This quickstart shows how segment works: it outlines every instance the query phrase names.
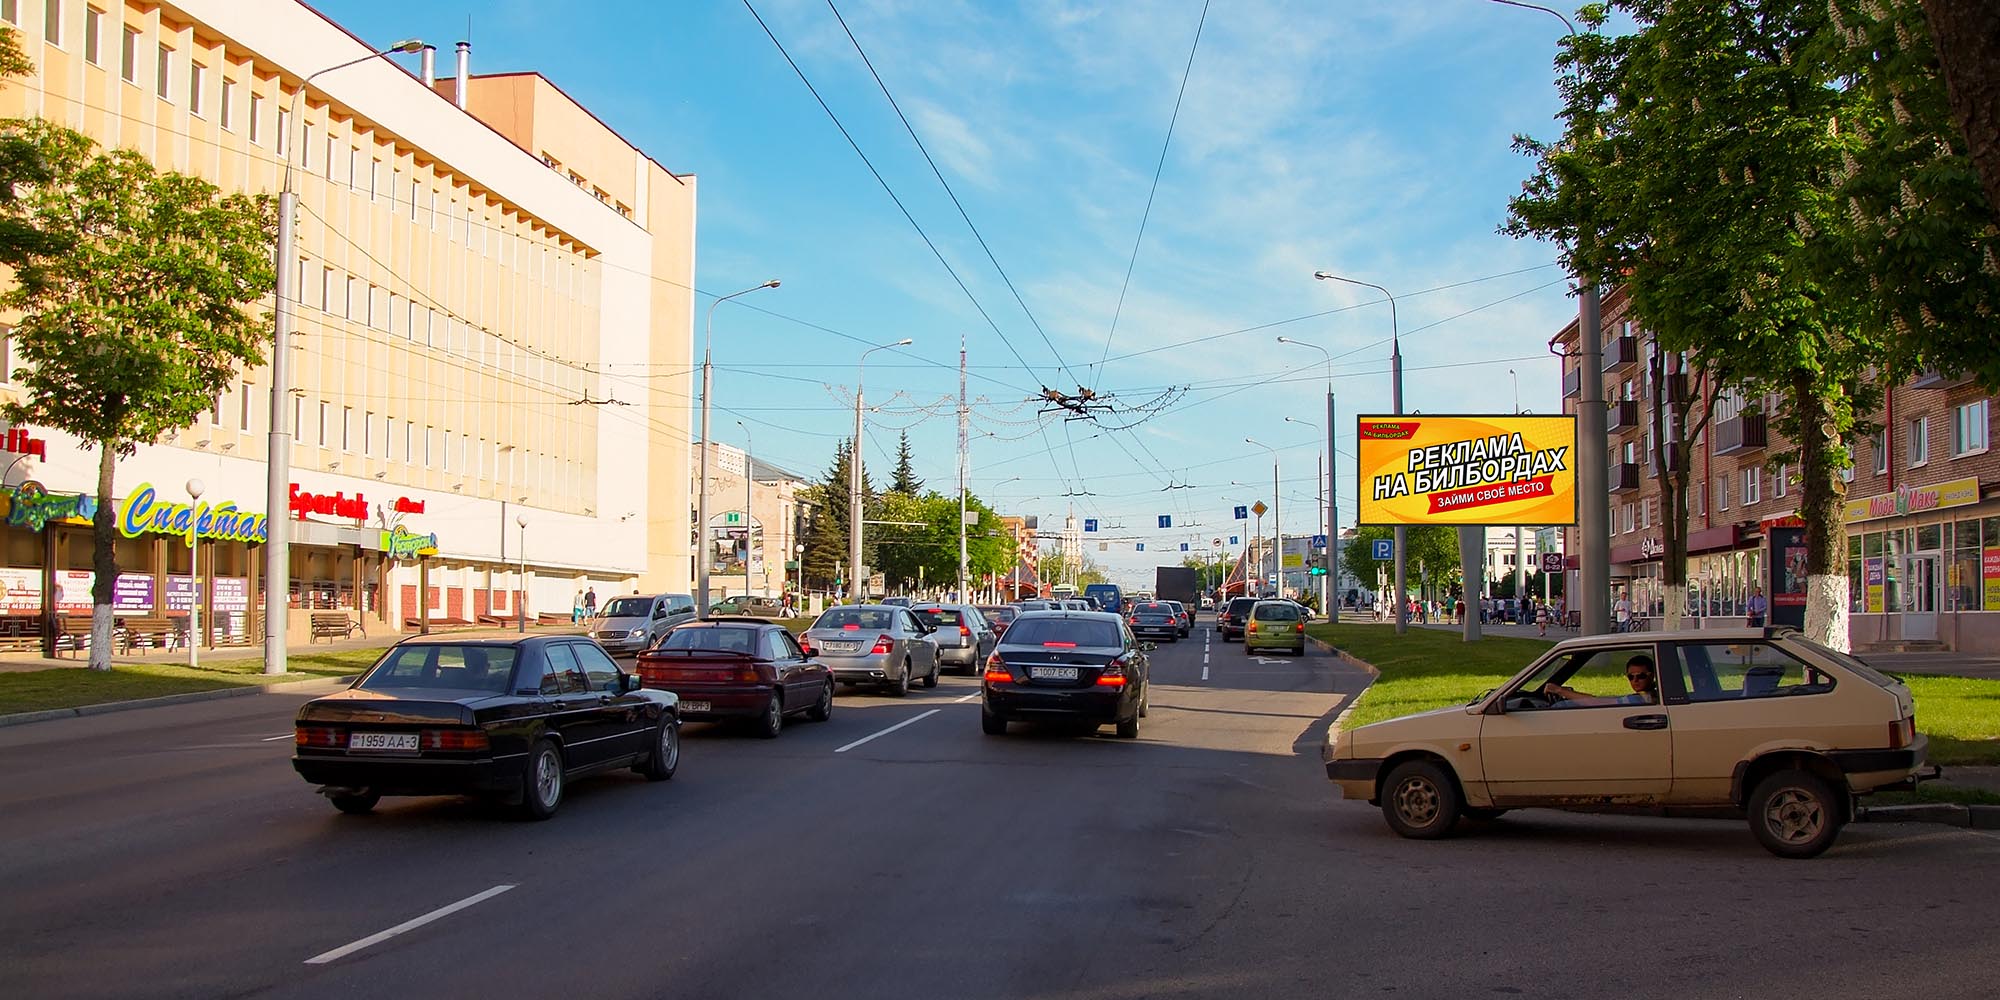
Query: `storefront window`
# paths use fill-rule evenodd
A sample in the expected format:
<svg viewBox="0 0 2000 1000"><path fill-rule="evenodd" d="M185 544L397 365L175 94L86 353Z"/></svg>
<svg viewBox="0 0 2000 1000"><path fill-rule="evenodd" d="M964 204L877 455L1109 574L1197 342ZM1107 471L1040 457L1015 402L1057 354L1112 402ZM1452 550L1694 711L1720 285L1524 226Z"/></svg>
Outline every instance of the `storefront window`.
<svg viewBox="0 0 2000 1000"><path fill-rule="evenodd" d="M1943 526L1934 524L1921 526L1916 529L1916 551L1939 551L1945 547L1943 536Z"/></svg>
<svg viewBox="0 0 2000 1000"><path fill-rule="evenodd" d="M1956 523L1944 542L1952 547L1947 553L1947 564L1945 568L1945 611L1974 611L1982 608L1981 555L1977 520Z"/></svg>
<svg viewBox="0 0 2000 1000"><path fill-rule="evenodd" d="M1847 576L1848 576L1851 613L1866 612L1866 597L1863 587L1863 536L1853 535L1848 538Z"/></svg>

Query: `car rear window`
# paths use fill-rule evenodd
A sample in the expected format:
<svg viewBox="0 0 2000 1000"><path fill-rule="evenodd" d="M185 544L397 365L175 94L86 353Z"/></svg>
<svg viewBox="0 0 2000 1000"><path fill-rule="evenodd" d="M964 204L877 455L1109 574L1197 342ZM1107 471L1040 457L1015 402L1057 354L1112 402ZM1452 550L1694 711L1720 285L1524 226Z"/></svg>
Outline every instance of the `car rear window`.
<svg viewBox="0 0 2000 1000"><path fill-rule="evenodd" d="M851 626L860 629L888 630L892 625L892 613L881 609L837 608L825 611L814 624L814 629L842 629Z"/></svg>
<svg viewBox="0 0 2000 1000"><path fill-rule="evenodd" d="M1804 640L1793 639L1788 642L1797 642L1806 646L1813 652L1832 659L1871 683L1884 688L1889 688L1901 682L1879 671L1853 655Z"/></svg>
<svg viewBox="0 0 2000 1000"><path fill-rule="evenodd" d="M1233 616L1239 616L1247 614L1256 604L1257 600L1253 598L1237 598L1231 600L1226 611Z"/></svg>
<svg viewBox="0 0 2000 1000"><path fill-rule="evenodd" d="M962 622L962 613L956 609L946 608L915 608L912 612L928 626L958 625Z"/></svg>
<svg viewBox="0 0 2000 1000"><path fill-rule="evenodd" d="M1119 647L1123 645L1122 634L1117 624L1108 621L1058 618L1021 618L1009 627L1003 639L1010 646L1064 645L1083 647Z"/></svg>
<svg viewBox="0 0 2000 1000"><path fill-rule="evenodd" d="M1172 608L1162 603L1147 603L1138 605L1135 609L1137 613L1160 614L1168 614L1172 613Z"/></svg>
<svg viewBox="0 0 2000 1000"><path fill-rule="evenodd" d="M510 646L498 646L442 644L422 644L392 649L355 687L372 690L415 688L503 693L509 690L517 650Z"/></svg>
<svg viewBox="0 0 2000 1000"><path fill-rule="evenodd" d="M1007 607L980 608L982 613L990 620L1004 624L1013 621L1018 615L1018 610Z"/></svg>
<svg viewBox="0 0 2000 1000"><path fill-rule="evenodd" d="M718 625L703 627L681 627L668 632L658 648L665 650L684 650L752 654L756 653L759 629L744 627Z"/></svg>
<svg viewBox="0 0 2000 1000"><path fill-rule="evenodd" d="M1270 603L1264 603L1255 606L1253 616L1256 620L1271 621L1293 621L1299 618L1297 607L1288 604Z"/></svg>

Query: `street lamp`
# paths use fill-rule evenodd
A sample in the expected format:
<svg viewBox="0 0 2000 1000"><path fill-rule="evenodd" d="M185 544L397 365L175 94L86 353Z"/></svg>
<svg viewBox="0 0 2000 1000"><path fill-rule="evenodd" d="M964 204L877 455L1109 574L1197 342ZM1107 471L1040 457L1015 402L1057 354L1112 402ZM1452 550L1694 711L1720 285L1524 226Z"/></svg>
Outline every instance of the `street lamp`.
<svg viewBox="0 0 2000 1000"><path fill-rule="evenodd" d="M271 360L270 422L267 450L267 504L264 554L265 576L264 674L281 675L287 670L286 621L289 608L289 517L290 432L286 399L290 392L290 339L295 324L296 230L297 195L293 188L292 152L297 146L289 136L289 127L298 124L299 101L315 77L395 53L416 53L424 48L421 39L405 39L385 49L308 74L292 94L290 120L279 141L285 147L283 180L278 205L278 230L274 254L276 272L274 332Z"/></svg>
<svg viewBox="0 0 2000 1000"><path fill-rule="evenodd" d="M1321 270L1314 273L1315 279L1336 281L1370 288L1380 292L1387 298L1391 309L1392 329L1391 374L1392 411L1397 415L1403 414L1402 363L1399 342L1399 326L1395 297L1384 286L1337 275ZM1408 610L1405 602L1407 577L1406 551L1407 531L1404 525L1399 524L1394 527L1394 573L1396 624L1396 634L1405 634L1408 626Z"/></svg>
<svg viewBox="0 0 2000 1000"><path fill-rule="evenodd" d="M529 521L524 514L516 516L516 522L520 530L519 543L519 587L517 601L517 633L525 633L525 622L527 611L525 540L525 530Z"/></svg>
<svg viewBox="0 0 2000 1000"><path fill-rule="evenodd" d="M1335 398L1331 376L1332 355L1322 346L1279 336L1278 342L1317 350L1323 355L1326 372L1326 413L1324 467L1326 498L1323 524L1327 540L1327 574L1322 579L1321 597L1323 610L1334 625L1339 623L1339 603L1328 599L1338 595L1339 557L1336 539L1338 532L1336 472L1335 467Z"/></svg>
<svg viewBox="0 0 2000 1000"><path fill-rule="evenodd" d="M744 421L736 420L737 426L742 429L746 439L745 454L745 505L744 522L745 542L743 571L745 587L743 598L747 604L751 588L751 565L754 541L754 517L752 511L753 497L752 456L754 445L751 433Z"/></svg>
<svg viewBox="0 0 2000 1000"><path fill-rule="evenodd" d="M863 382L867 357L876 351L912 345L912 338L904 338L898 341L870 348L862 353L857 364L857 380L855 388L855 427L851 446L849 495L850 505L849 572L848 596L858 604L862 594L861 560L863 533L862 499L863 465Z"/></svg>
<svg viewBox="0 0 2000 1000"><path fill-rule="evenodd" d="M760 290L780 287L779 279L770 279L758 285L718 297L707 310L701 381L702 403L698 438L700 450L699 471L700 490L697 503L696 609L699 617L706 617L709 609L709 524L708 473L710 445L709 438L710 413L712 404L712 323L715 310L722 302Z"/></svg>
<svg viewBox="0 0 2000 1000"><path fill-rule="evenodd" d="M1324 479L1324 458L1316 455L1315 494L1316 500L1324 501L1319 512L1323 517L1318 531L1328 537L1328 551L1332 549L1329 523L1324 517L1331 508L1330 497L1324 492L1331 484ZM1321 612L1328 611L1328 576L1322 576L1320 580L1319 593ZM1320 425L1287 415L1284 422L1301 425L1317 431L1321 429ZM1327 436L1330 444L1331 433ZM1308 556L1311 549L1308 545Z"/></svg>
<svg viewBox="0 0 2000 1000"><path fill-rule="evenodd" d="M1275 596L1283 597L1283 567L1282 534L1279 517L1280 497L1280 480L1278 451L1251 438L1245 437L1245 442L1265 450L1271 454L1273 459L1273 486L1271 507L1274 525L1274 539L1275 543L1273 560L1275 583Z"/></svg>
<svg viewBox="0 0 2000 1000"><path fill-rule="evenodd" d="M191 560L190 575L191 579L192 601L190 608L188 663L190 668L198 667L198 653L201 642L201 604L203 591L199 566L201 508L198 501L205 491L205 484L198 478L190 478L185 485L192 502L190 532L188 536Z"/></svg>

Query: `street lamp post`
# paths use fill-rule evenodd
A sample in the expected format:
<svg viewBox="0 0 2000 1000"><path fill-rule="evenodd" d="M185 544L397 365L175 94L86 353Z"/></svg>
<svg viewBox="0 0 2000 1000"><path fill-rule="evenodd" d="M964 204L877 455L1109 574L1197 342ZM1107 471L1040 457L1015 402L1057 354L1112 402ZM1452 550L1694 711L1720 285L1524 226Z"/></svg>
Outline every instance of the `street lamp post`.
<svg viewBox="0 0 2000 1000"><path fill-rule="evenodd" d="M1339 624L1339 602L1328 598L1338 596L1339 554L1336 537L1338 532L1335 440L1335 396L1331 379L1331 354L1324 347L1280 336L1279 342L1317 350L1324 356L1326 368L1325 461L1324 469L1326 490L1324 520L1327 543L1327 573L1322 582L1322 611L1328 614L1332 623Z"/></svg>
<svg viewBox="0 0 2000 1000"><path fill-rule="evenodd" d="M322 69L306 76L292 95L290 119L280 141L284 147L284 172L278 203L278 230L274 254L276 283L273 345L271 359L270 423L267 448L267 504L264 555L265 575L264 674L285 674L287 667L286 631L289 602L289 527L288 516L291 432L286 404L290 389L290 341L295 322L294 310L298 292L294 285L297 272L296 233L297 195L293 187L291 126L297 125L300 99L315 77L395 53L416 53L424 48L421 39L406 39L386 49Z"/></svg>
<svg viewBox="0 0 2000 1000"><path fill-rule="evenodd" d="M743 572L745 587L743 598L747 604L751 589L751 565L755 539L754 535L752 457L754 443L751 433L744 421L739 420L735 423L744 432L746 440L745 453L745 508L744 519L745 543Z"/></svg>
<svg viewBox="0 0 2000 1000"><path fill-rule="evenodd" d="M1324 501L1322 477L1324 472L1323 456L1316 456L1315 484L1322 489L1316 489L1315 499L1322 502L1320 506L1321 523L1318 530L1323 534L1327 530L1324 518ZM1326 577L1321 577L1319 589L1320 607L1323 613L1326 609L1326 600L1327 594ZM1319 431L1319 425L1287 415L1284 419L1288 423L1298 424ZM1310 545L1308 545L1306 563L1310 563Z"/></svg>
<svg viewBox="0 0 2000 1000"><path fill-rule="evenodd" d="M1283 598L1283 569L1282 532L1279 512L1280 504L1280 468L1278 454L1276 450L1251 438L1245 438L1245 442L1265 450L1271 454L1273 459L1273 486L1271 507L1274 526L1274 554L1273 559L1274 597Z"/></svg>
<svg viewBox="0 0 2000 1000"><path fill-rule="evenodd" d="M706 618L709 608L709 486L708 473L710 445L709 428L712 403L712 323L715 310L722 302L763 289L780 287L779 279L771 279L752 287L718 297L711 305L706 315L704 349L701 373L701 393L702 399L698 440L700 450L698 475L700 484L696 517L696 607L698 616Z"/></svg>
<svg viewBox="0 0 2000 1000"><path fill-rule="evenodd" d="M519 590L517 600L517 632L524 633L527 607L525 541L525 531L528 521L524 513L516 516L516 522L520 530L519 545Z"/></svg>
<svg viewBox="0 0 2000 1000"><path fill-rule="evenodd" d="M201 519L200 499L205 491L205 484L198 478L190 478L185 486L192 502L191 524L188 539L191 561L190 570L192 593L192 601L190 608L188 662L190 668L198 668L201 640L201 607L203 591L200 570L199 554L200 550L199 524Z"/></svg>
<svg viewBox="0 0 2000 1000"><path fill-rule="evenodd" d="M855 388L855 425L851 447L849 497L850 502L849 575L848 597L858 603L863 593L863 581L861 577L861 563L863 532L862 497L863 467L863 421L864 405L863 384L866 358L877 351L913 344L912 338L904 338L893 343L872 347L862 353L857 364L857 380Z"/></svg>
<svg viewBox="0 0 2000 1000"><path fill-rule="evenodd" d="M1337 275L1324 271L1315 271L1314 278L1320 280L1330 280L1367 287L1381 292L1388 300L1391 308L1392 330L1391 375L1392 410L1397 416L1403 413L1402 361L1399 343L1399 328L1395 296L1382 286ZM1407 531L1404 525L1399 524L1394 527L1394 573L1396 628L1397 635L1407 633L1408 611L1406 601L1407 567L1406 553Z"/></svg>

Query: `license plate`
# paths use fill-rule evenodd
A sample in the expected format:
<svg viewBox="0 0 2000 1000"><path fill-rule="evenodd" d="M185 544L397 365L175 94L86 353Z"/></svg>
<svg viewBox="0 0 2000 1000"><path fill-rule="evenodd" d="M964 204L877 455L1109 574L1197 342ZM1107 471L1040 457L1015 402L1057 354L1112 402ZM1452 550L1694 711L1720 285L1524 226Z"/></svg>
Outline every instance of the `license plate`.
<svg viewBox="0 0 2000 1000"><path fill-rule="evenodd" d="M825 651L839 653L850 653L858 650L859 644L855 642L845 642L830 641L821 644Z"/></svg>
<svg viewBox="0 0 2000 1000"><path fill-rule="evenodd" d="M684 701L679 702L679 707L682 712L693 713L706 713L711 711L712 703L708 701Z"/></svg>
<svg viewBox="0 0 2000 1000"><path fill-rule="evenodd" d="M1073 681L1078 678L1078 669L1074 667L1030 667L1029 674L1031 679L1052 680L1066 680Z"/></svg>
<svg viewBox="0 0 2000 1000"><path fill-rule="evenodd" d="M419 749L419 736L414 733L388 733L356 732L350 734L348 745L349 750L402 750L413 751Z"/></svg>

